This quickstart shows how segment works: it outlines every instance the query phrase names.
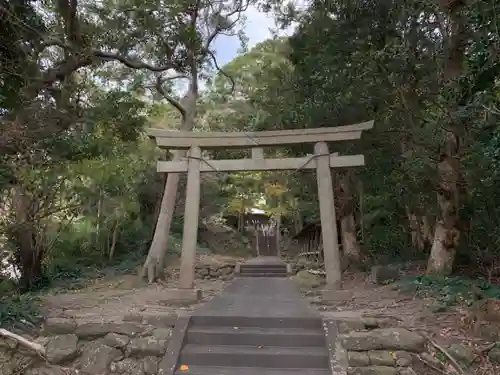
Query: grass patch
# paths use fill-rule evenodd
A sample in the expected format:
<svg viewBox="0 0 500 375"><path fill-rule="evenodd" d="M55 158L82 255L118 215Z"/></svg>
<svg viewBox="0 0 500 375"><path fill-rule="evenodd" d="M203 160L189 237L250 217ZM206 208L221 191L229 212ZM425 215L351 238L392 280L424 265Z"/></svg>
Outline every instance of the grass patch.
<svg viewBox="0 0 500 375"><path fill-rule="evenodd" d="M401 280L398 284L399 290L404 293L411 293L421 298L435 298L437 303L442 307L442 309L453 306L471 306L477 298L478 293L484 298L500 299L500 286L496 285L492 285L483 280L475 280L458 277L442 277L418 276Z"/></svg>

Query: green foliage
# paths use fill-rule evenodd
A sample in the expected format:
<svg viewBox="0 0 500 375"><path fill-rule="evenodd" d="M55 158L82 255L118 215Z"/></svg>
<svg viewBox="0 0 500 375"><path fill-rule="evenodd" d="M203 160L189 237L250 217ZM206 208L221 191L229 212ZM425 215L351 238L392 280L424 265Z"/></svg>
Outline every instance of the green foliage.
<svg viewBox="0 0 500 375"><path fill-rule="evenodd" d="M19 108L23 105L23 98L19 88L23 86L26 74L30 74L28 63L29 56L24 46L29 48L39 43L42 35L46 30L42 17L35 11L32 2L24 0L0 0L0 7L2 10L2 21L0 24L0 33L1 37L0 46L0 118L5 110L11 110ZM2 127L0 123L0 132L2 131Z"/></svg>
<svg viewBox="0 0 500 375"><path fill-rule="evenodd" d="M39 309L40 301L35 295L27 294L19 295L21 294L14 293L7 296L0 297L0 327L5 328L10 328L14 327L20 329L30 329L37 326L40 322L42 317Z"/></svg>
<svg viewBox="0 0 500 375"><path fill-rule="evenodd" d="M486 281L467 279L460 277L441 277L419 276L418 277L408 278L400 282L399 287L402 292L411 293L422 298L435 298L439 306L444 308L457 305L470 306L477 300L477 294L479 293L485 298L500 299L500 286L489 284Z"/></svg>

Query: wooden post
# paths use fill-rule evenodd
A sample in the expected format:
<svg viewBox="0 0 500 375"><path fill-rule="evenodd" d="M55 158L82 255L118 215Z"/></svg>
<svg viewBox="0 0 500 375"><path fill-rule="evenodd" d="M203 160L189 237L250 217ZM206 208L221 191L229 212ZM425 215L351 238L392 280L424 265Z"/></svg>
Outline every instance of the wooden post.
<svg viewBox="0 0 500 375"><path fill-rule="evenodd" d="M335 290L341 288L341 271L336 218L333 185L330 164L330 159L328 147L325 142L317 142L314 147L316 158L316 170L322 232L324 259L327 285L325 289Z"/></svg>
<svg viewBox="0 0 500 375"><path fill-rule="evenodd" d="M264 152L263 148L259 147L255 147L251 149L252 159L257 159L261 160L264 159Z"/></svg>
<svg viewBox="0 0 500 375"><path fill-rule="evenodd" d="M259 237L260 231L258 225L259 224L254 224L254 229L256 241L256 247L257 257L261 256L260 255L260 248Z"/></svg>
<svg viewBox="0 0 500 375"><path fill-rule="evenodd" d="M280 213L277 217L276 222L276 248L277 256L280 257L281 257L281 251L280 247L281 243L281 215Z"/></svg>
<svg viewBox="0 0 500 375"><path fill-rule="evenodd" d="M200 198L200 182L201 148L194 146L190 149L188 165L185 211L184 219L183 240L181 259L179 287L186 289L191 289L194 287L196 254L198 227Z"/></svg>

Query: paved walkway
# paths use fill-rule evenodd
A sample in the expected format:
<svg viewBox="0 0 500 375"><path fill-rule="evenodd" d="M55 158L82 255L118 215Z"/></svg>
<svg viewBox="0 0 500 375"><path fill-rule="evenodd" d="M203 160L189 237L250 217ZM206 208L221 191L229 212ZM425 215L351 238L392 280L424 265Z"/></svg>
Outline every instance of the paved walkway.
<svg viewBox="0 0 500 375"><path fill-rule="evenodd" d="M307 302L302 298L296 286L293 281L287 278L267 277L237 277L229 286L218 295L195 311L193 315L204 316L232 316L265 317L304 318L319 317L319 313L311 308ZM258 258L250 260L247 264L285 264L279 258Z"/></svg>

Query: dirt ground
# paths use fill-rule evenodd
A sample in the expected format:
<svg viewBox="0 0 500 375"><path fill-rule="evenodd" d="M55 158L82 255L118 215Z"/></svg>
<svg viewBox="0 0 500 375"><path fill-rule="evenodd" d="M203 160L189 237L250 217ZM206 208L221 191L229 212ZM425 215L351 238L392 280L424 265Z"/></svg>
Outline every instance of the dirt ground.
<svg viewBox="0 0 500 375"><path fill-rule="evenodd" d="M170 276L168 281L149 285L140 281L136 275L130 275L105 277L91 281L88 285L78 290L73 290L65 292L60 290L55 293L49 293L43 297L43 312L45 316L74 317L79 323L99 321L121 321L124 315L137 312L154 313L176 313L180 315L195 309L198 304L184 305L172 305L165 297L167 289L177 288L178 272L178 264L174 262L167 270ZM196 280L196 287L202 290L203 299L200 303L206 302L223 289L228 282L220 280ZM241 259L221 256L201 256L197 258L199 263L206 264L222 264L235 263Z"/></svg>

